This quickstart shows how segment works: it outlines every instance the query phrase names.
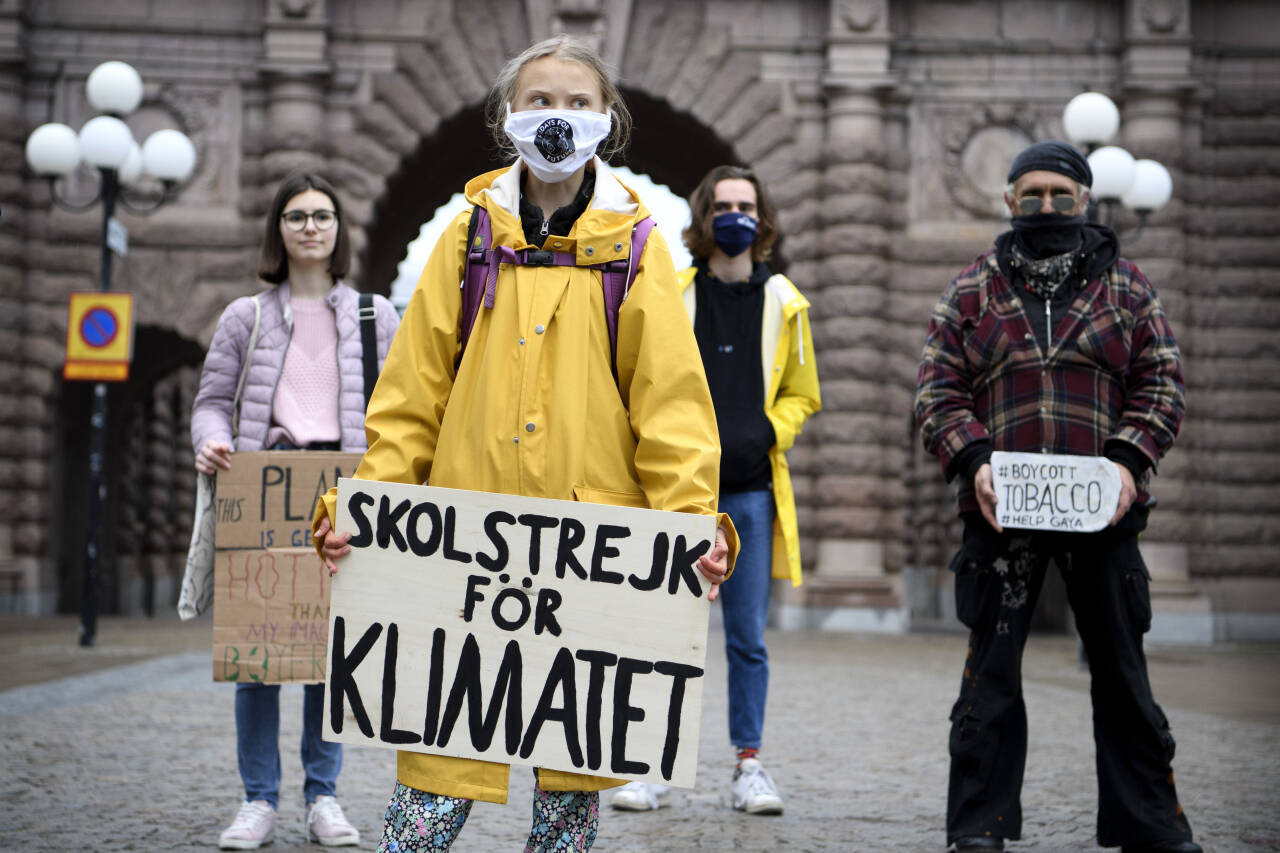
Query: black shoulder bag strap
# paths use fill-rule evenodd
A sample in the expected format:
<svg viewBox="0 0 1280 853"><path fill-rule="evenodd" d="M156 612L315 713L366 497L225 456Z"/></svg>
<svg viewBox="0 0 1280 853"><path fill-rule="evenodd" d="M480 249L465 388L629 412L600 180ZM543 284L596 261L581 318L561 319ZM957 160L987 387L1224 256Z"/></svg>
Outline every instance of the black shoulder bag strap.
<svg viewBox="0 0 1280 853"><path fill-rule="evenodd" d="M362 346L362 356L365 409L366 411L378 377L376 318L377 314L373 302L373 295L369 293L360 293L358 303L359 307L358 314Z"/></svg>

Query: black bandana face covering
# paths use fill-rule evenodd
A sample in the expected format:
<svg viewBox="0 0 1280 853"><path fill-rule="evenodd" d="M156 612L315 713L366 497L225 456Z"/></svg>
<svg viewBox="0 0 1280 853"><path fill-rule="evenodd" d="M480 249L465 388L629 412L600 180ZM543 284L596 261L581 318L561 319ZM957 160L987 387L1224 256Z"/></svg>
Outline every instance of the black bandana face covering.
<svg viewBox="0 0 1280 853"><path fill-rule="evenodd" d="M1083 215L1067 216L1057 213L1038 213L1031 215L1013 217L1011 223L1014 233L1014 243L1032 260L1073 252L1082 245L1082 230L1086 220Z"/></svg>

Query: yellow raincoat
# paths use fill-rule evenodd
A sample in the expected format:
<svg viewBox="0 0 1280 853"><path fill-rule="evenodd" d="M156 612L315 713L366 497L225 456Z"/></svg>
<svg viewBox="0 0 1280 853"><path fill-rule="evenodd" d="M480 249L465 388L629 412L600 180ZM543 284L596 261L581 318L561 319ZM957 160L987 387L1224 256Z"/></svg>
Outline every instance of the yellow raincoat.
<svg viewBox="0 0 1280 853"><path fill-rule="evenodd" d="M775 274L766 281L761 340L765 413L774 428L776 443L770 451L773 493L776 507L773 540L772 577L790 580L795 587L801 585L801 559L795 503L785 452L793 446L806 420L821 408L819 384L807 312L810 303L786 276ZM696 316L695 268L689 267L679 272L679 281L691 325Z"/></svg>
<svg viewBox="0 0 1280 853"><path fill-rule="evenodd" d="M714 411L694 336L685 319L668 246L655 228L648 238L634 283L619 311L615 382L599 272L581 267L500 265L493 309L481 307L459 366L462 277L470 211L463 211L440 238L420 278L387 357L365 418L369 444L355 478L410 483L711 515L716 514L720 448ZM633 226L648 213L635 194L622 185L599 158L593 159L597 183L592 201L568 235L550 235L541 248L574 253L583 265L628 257ZM398 755L398 780L412 788L453 797L506 802L508 765L401 751ZM468 200L489 210L495 244L528 249L518 214L521 162L476 178L465 186ZM538 778L544 790L599 790L621 784L621 780L540 769ZM336 489L318 503L314 524L335 513ZM719 517L730 538L730 566L737 551L736 534L726 516Z"/></svg>

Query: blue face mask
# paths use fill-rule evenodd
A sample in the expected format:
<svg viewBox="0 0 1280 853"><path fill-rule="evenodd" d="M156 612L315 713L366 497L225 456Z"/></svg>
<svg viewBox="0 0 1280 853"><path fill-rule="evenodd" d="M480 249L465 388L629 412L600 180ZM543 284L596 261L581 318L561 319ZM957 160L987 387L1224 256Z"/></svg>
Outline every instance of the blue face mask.
<svg viewBox="0 0 1280 853"><path fill-rule="evenodd" d="M724 254L730 257L736 257L749 248L754 242L757 230L757 220L745 214L729 211L717 215L713 221L713 235L715 243Z"/></svg>

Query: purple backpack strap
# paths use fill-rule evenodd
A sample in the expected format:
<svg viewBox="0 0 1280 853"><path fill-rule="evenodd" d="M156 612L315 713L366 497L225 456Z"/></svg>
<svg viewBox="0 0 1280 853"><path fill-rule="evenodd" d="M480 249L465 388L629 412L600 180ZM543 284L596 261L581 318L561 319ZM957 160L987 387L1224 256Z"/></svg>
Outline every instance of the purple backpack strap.
<svg viewBox="0 0 1280 853"><path fill-rule="evenodd" d="M462 283L462 328L461 347L464 352L482 303L487 308L493 308L499 267L502 263L525 264L527 251L517 252L505 246L491 247L492 233L490 217L483 206L478 205L473 209L472 220L468 230L468 242ZM611 345L611 364L616 375L617 326L620 307L635 280L644 247L655 223L651 217L646 217L633 227L629 257L625 260L592 266L601 271L606 317ZM538 252L540 263L561 266L575 266L574 255L563 253Z"/></svg>
<svg viewBox="0 0 1280 853"><path fill-rule="evenodd" d="M601 270L606 315L611 345L611 362L616 375L617 330L620 307L635 279L644 247L655 223L651 217L645 217L632 229L630 253L625 265L625 274L622 263L604 265Z"/></svg>
<svg viewBox="0 0 1280 853"><path fill-rule="evenodd" d="M486 294L486 285L490 275L490 266L494 269L492 277L496 278L497 264L493 262L490 246L492 239L491 223L487 210L482 206L478 205L474 207L468 231L468 242L465 258L463 279L461 283L462 295L462 329L460 358L465 348L479 311L482 298L486 296L485 303L491 307L493 303L492 289Z"/></svg>

